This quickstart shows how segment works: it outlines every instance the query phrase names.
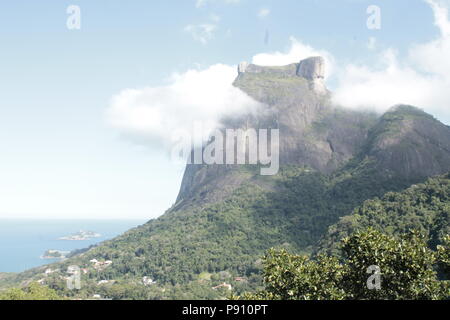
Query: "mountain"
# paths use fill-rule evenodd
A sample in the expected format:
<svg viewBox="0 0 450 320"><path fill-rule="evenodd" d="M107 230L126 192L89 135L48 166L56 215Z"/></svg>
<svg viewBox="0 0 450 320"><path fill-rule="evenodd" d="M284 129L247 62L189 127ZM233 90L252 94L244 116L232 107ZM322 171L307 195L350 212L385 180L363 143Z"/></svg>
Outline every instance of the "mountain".
<svg viewBox="0 0 450 320"><path fill-rule="evenodd" d="M320 57L313 57L297 63L282 67L265 67L244 63L240 64L234 85L265 106L257 115L251 114L235 119L224 119L223 127L233 129L270 129L275 128L280 130L280 165L306 166L325 174L332 173L349 160L361 149L367 138L369 130L377 121L377 115L368 113L351 111L334 107L330 101L330 93L324 86L324 60ZM188 165L183 180L177 202L201 198L202 202L221 199L242 182L234 167L222 166Z"/></svg>
<svg viewBox="0 0 450 320"><path fill-rule="evenodd" d="M48 266L34 269L15 276L16 284L38 280L69 296L90 297L94 294L116 299L221 298L228 296L228 283L237 294L260 286L260 257L271 247L283 247L297 253L311 253L327 242L328 228L370 199L382 196L389 192L401 191L430 177L450 171L450 128L419 109L411 106L396 106L381 116L373 113L350 110L331 104L332 93L324 85L324 59L313 57L299 63L281 67L265 67L244 63L240 64L234 85L264 106L259 110L237 118L223 119L223 128L280 129L280 172L273 176L261 176L259 165L187 165L179 195L174 206L161 217L136 228L112 240L74 254L67 260L49 267L54 271L50 276L43 275ZM83 289L77 293L67 291L62 277L70 264L83 268Z"/></svg>
<svg viewBox="0 0 450 320"><path fill-rule="evenodd" d="M401 192L389 192L382 197L365 201L361 206L354 210L352 215L341 217L338 222L330 227L327 234L322 238L316 252L337 254L339 247L340 240L351 235L357 231L363 231L370 227L389 235L396 235L405 234L412 229L418 230L430 240L429 246L434 249L437 245L442 243L443 237L450 234L450 174L431 178L424 183L415 185Z"/></svg>
<svg viewBox="0 0 450 320"><path fill-rule="evenodd" d="M397 106L381 117L381 119L371 131L364 152L368 156L376 159L379 170L389 170L398 174L404 177L415 176L419 176L426 177L440 174L448 170L450 163L450 158L448 157L450 150L450 142L448 137L449 127L436 121L433 117L418 109L410 106Z"/></svg>

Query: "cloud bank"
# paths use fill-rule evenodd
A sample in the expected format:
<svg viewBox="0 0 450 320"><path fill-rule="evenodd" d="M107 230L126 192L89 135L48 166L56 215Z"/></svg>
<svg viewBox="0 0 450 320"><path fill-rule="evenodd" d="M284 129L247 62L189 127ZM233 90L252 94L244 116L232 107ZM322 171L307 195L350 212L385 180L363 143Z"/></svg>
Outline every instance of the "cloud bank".
<svg viewBox="0 0 450 320"><path fill-rule="evenodd" d="M203 139L207 139L208 134L218 127L222 118L242 115L251 112L256 112L261 105L242 91L232 85L237 76L237 66L220 64L216 64L203 70L189 70L184 73L172 75L167 86L150 87L139 89L126 89L114 96L107 111L107 122L127 135L149 143L161 145L169 149L174 144L176 137L185 134L192 134L195 123L201 123L205 132ZM284 53L280 52L257 54L252 59L252 63L267 66L278 66L300 61L311 56L321 55L327 58L331 66L333 57L325 51L318 51L291 37L291 47Z"/></svg>
<svg viewBox="0 0 450 320"><path fill-rule="evenodd" d="M344 67L337 71L338 85L334 93L335 102L344 106L352 108L370 108L381 112L396 104L402 103L418 106L442 119L450 120L450 23L448 13L449 1L425 0L430 6L434 14L435 25L440 29L440 36L427 43L412 45L406 58L401 59L395 49L391 48L386 50L379 55L377 67L351 64Z"/></svg>
<svg viewBox="0 0 450 320"><path fill-rule="evenodd" d="M140 89L126 89L113 97L107 113L108 122L128 135L140 137L149 142L169 147L174 143L173 139L181 134L192 134L195 123L201 123L204 127L206 134L220 125L220 118L228 116L233 116L256 111L260 104L232 84L237 74L236 67L220 64L216 64L204 70L190 70L182 74L176 74L172 75L169 86L151 87Z"/></svg>
<svg viewBox="0 0 450 320"><path fill-rule="evenodd" d="M450 122L450 36L450 25L447 6L444 1L426 0L433 11L436 25L440 31L440 36L429 42L412 46L406 58L401 59L395 49L388 49L379 54L377 66L373 66L350 64L341 66L337 64L332 54L326 51L316 49L293 38L290 39L290 48L284 52L260 53L251 58L251 63L267 66L279 66L297 62L311 56L323 56L327 63L327 76L337 79L333 97L334 102L345 107L360 109L369 109L382 112L397 104L409 104L417 106L445 121ZM173 145L174 136L191 133L195 122L201 122L209 132L219 125L222 117L243 114L256 111L260 104L232 85L237 75L236 66L217 64L202 70L189 70L184 73L174 74L166 86L124 90L112 98L107 114L109 123L124 133L168 147Z"/></svg>

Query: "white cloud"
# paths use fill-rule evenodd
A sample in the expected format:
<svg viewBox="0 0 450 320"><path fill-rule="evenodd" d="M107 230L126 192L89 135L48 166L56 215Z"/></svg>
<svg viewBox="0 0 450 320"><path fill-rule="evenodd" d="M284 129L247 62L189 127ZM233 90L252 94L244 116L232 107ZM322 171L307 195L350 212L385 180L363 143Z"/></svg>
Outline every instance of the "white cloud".
<svg viewBox="0 0 450 320"><path fill-rule="evenodd" d="M218 27L214 24L206 23L205 24L193 25L187 25L184 29L184 31L189 33L193 38L195 40L200 42L205 45L206 44L211 40L214 38L214 33L217 28Z"/></svg>
<svg viewBox="0 0 450 320"><path fill-rule="evenodd" d="M440 0L425 0L431 7L433 11L435 18L435 25L439 28L441 32L443 37L449 37L450 35L450 23L448 19L448 8L450 5L450 1Z"/></svg>
<svg viewBox="0 0 450 320"><path fill-rule="evenodd" d="M433 79L426 78L419 74L413 68L406 66L401 66L398 61L397 54L394 50L386 50L380 58L380 65L384 66L379 70L375 70L365 66L348 65L338 72L338 78L339 84L334 93L334 98L335 102L344 106L354 108L365 108L374 109L380 112L384 111L394 105L402 103L423 106L429 98L429 94L433 88Z"/></svg>
<svg viewBox="0 0 450 320"><path fill-rule="evenodd" d="M258 17L261 18L265 18L270 15L271 11L270 9L266 8L261 8L258 12Z"/></svg>
<svg viewBox="0 0 450 320"><path fill-rule="evenodd" d="M450 120L450 58L450 23L448 17L448 10L443 1L431 0L425 0L431 7L434 13L435 23L441 33L438 38L427 43L410 46L408 57L401 59L394 49L385 50L379 57L379 62L377 66L365 66L349 64L337 71L338 84L334 97L337 103L354 108L374 108L381 112L396 104L402 103L414 105L422 108L441 119Z"/></svg>
<svg viewBox="0 0 450 320"><path fill-rule="evenodd" d="M200 123L205 126L205 130L210 132L218 126L222 117L227 116L233 116L254 111L258 108L259 104L232 84L237 74L236 67L220 64L216 64L204 70L190 70L182 74L175 74L171 77L169 86L151 87L140 89L128 89L121 92L112 99L107 115L110 124L126 133L142 138L147 142L152 142L170 148L176 135L180 133L192 134L194 123Z"/></svg>
<svg viewBox="0 0 450 320"><path fill-rule="evenodd" d="M427 0L425 1L430 4L435 16L435 24L439 29L441 33L440 37L428 43L416 45L412 46L409 56L409 60L416 65L421 70L428 73L432 73L446 77L450 77L450 22L447 7L443 6L443 2Z"/></svg>

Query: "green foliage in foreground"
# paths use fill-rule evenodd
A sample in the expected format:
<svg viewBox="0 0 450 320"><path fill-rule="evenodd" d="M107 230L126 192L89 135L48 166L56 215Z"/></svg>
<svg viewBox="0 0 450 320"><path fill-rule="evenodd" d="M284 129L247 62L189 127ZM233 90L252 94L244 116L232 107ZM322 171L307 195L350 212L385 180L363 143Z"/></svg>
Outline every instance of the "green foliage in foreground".
<svg viewBox="0 0 450 320"><path fill-rule="evenodd" d="M439 245L437 248L438 254L438 261L442 277L446 279L450 279L450 249L449 251L450 245L450 235L446 235L443 239L443 245Z"/></svg>
<svg viewBox="0 0 450 320"><path fill-rule="evenodd" d="M28 287L22 289L16 288L9 289L4 292L0 292L0 300L63 300L56 292L56 291L49 288L41 285L33 281Z"/></svg>
<svg viewBox="0 0 450 320"><path fill-rule="evenodd" d="M264 277L266 287L265 291L244 295L244 299L297 300L340 300L344 299L353 300L375 299L404 300L427 299L431 300L445 299L450 296L448 278L444 280L438 280L437 269L440 267L447 271L448 277L450 242L450 238L446 235L444 244L438 248L437 252L428 248L426 239L417 232L412 232L397 238L382 233L373 229L369 229L364 232L358 232L343 240L343 250L344 258L342 262L336 257L321 254L314 260L304 256L293 255L284 250L270 250L264 259ZM381 273L380 279L381 286L380 290L367 288L373 274L366 269L372 266L378 266Z"/></svg>

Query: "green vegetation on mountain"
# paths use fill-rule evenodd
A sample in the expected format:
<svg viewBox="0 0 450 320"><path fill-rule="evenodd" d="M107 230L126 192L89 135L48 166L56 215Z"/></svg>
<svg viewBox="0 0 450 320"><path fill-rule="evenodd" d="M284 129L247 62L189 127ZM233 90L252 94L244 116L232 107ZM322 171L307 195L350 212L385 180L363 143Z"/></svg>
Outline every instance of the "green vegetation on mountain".
<svg viewBox="0 0 450 320"><path fill-rule="evenodd" d="M385 178L372 171L368 163L348 171L344 170L333 176L328 176L309 169L293 166L283 168L278 176L264 177L255 174L252 180L242 185L227 200L204 206L194 206L182 211L172 211L160 218L128 232L121 236L84 252L54 266L58 271L45 278L46 284L66 295L75 294L66 290L64 281L59 280L70 265L77 265L88 271L83 277L84 286L79 294L89 297L98 293L107 298L122 299L128 291L128 298L144 299L193 298L198 299L226 297L229 292L211 289L224 282L232 285L235 295L260 287L261 256L271 247L286 248L295 253L310 253L328 227L368 198L379 196L391 190L401 190L413 182L399 179ZM43 277L44 267L19 274L18 280L31 278L38 280ZM96 267L93 260L113 262L107 267ZM142 277L148 277L156 282L150 286L143 286ZM114 282L100 286L96 283L102 280L111 280ZM210 279L202 277L205 273L214 275ZM258 170L249 167L250 172ZM224 278L221 273L230 274ZM235 280L243 277L243 281Z"/></svg>
<svg viewBox="0 0 450 320"><path fill-rule="evenodd" d="M365 201L363 205L354 210L352 215L341 217L339 222L329 228L328 232L321 241L319 251L336 254L339 250L340 240L356 232L371 227L390 235L396 235L404 233L412 228L427 236L430 240L429 247L434 248L443 241L444 236L450 234L450 174L432 178L425 183L415 185L400 193L390 192L380 198Z"/></svg>
<svg viewBox="0 0 450 320"><path fill-rule="evenodd" d="M272 250L264 257L264 277L266 289L256 294L243 295L247 298L270 299L447 299L450 294L450 173L443 176L431 178L425 183L414 185L401 193L390 192L382 197L366 201L349 216L342 217L338 223L330 227L328 232L322 240L316 253L311 257L292 254L284 250ZM366 271L368 267L374 265L380 268L382 275L382 290L367 290L366 282L369 276Z"/></svg>
<svg viewBox="0 0 450 320"><path fill-rule="evenodd" d="M305 208L312 209L314 204L323 204L312 213L314 217L325 210L327 201L319 201L319 197L326 199L327 190L341 197L343 190L349 190L346 186L339 189L333 183L340 185L342 178L334 181L314 172L296 168L284 168L276 183L280 189L283 185L284 196L276 201L260 190L255 193L255 188L243 187L230 200L203 210L204 214L196 213L182 218L183 223L173 227L184 229L171 233L152 222L104 244L70 260L70 264L78 263L90 270L83 278L83 286L81 291L68 291L60 273L56 272L46 278L46 284L64 296L90 298L95 294L104 298L123 299L143 299L194 298L198 299L225 298L231 294L238 295L259 290L258 294L245 297L264 299L441 299L448 291L448 283L438 281L438 273L442 279L449 279L450 238L449 233L450 175L432 178L425 183L416 185L400 193L387 193L384 197L366 201L354 212L359 212L359 218L345 217L329 230L339 229L344 221L353 220L360 223L332 234L337 238L327 239L331 244L342 243L342 246L333 247L339 255L329 256L324 254L308 257L308 245L316 240L322 231L318 230L315 240L307 237L295 225L298 216L293 212L304 212ZM164 249L164 241L169 242L176 235L188 235L177 242L158 258L159 265L151 266L147 237L150 225L165 238L152 238L151 244L161 246L157 250ZM156 283L146 287L140 280L146 270L139 269L143 263L149 270L159 267L179 267L183 259L187 269L166 270L171 274L188 278L167 279L151 274ZM378 265L383 273L381 291L367 289L366 282L370 274L366 273L367 266ZM109 268L96 270L88 260L95 257L101 261L112 259L113 263ZM218 239L213 253L203 249L212 247L210 242L196 244L206 234L212 234L211 239ZM218 259L219 263L208 265L208 261L219 254L226 255L230 261ZM225 288L211 289L225 282L233 286L232 292ZM266 289L261 291L259 274L263 270ZM278 248L270 251L262 261L256 252L261 253L271 247ZM241 246L233 247L237 256L226 254L229 245ZM169 252L180 245L188 252ZM98 286L99 279L114 280ZM314 221L304 227L314 231ZM270 211L265 212L266 201L271 204ZM289 209L286 203L296 203L296 207ZM165 264L163 258L172 259L172 264ZM292 197L300 197L306 201L293 201ZM68 266L67 262L58 265L63 270ZM245 246L251 236L257 239ZM231 267L239 261L241 265L237 268ZM199 227L191 225L194 218ZM280 219L271 219L270 214L274 215ZM190 259L189 255L196 257L201 259ZM258 193L258 202L253 203ZM193 242L180 243L188 239ZM263 239L268 245L261 245ZM260 239L256 235L263 232Z"/></svg>

